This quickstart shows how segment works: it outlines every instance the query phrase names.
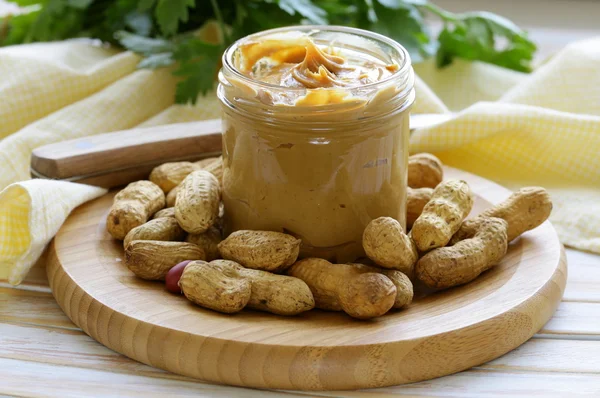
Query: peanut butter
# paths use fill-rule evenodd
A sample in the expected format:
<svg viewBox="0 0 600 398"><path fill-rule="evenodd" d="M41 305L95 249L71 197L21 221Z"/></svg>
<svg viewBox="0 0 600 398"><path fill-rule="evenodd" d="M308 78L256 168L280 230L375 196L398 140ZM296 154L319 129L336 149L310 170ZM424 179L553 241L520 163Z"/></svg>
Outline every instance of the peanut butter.
<svg viewBox="0 0 600 398"><path fill-rule="evenodd" d="M277 85L283 87L298 87L311 89L335 87L356 87L380 81L391 76L398 68L397 64L386 65L377 59L349 59L333 48L320 48L309 38L305 37L294 41L283 41L269 40L261 42L251 42L241 46L242 58L246 60L240 72L255 80ZM258 62L265 59L263 63Z"/></svg>
<svg viewBox="0 0 600 398"><path fill-rule="evenodd" d="M350 261L364 255L361 242L364 228L371 219L390 215L405 225L406 169L408 153L408 109L413 99L411 74L407 74L405 51L396 58L378 50L376 41L360 38L359 44L347 34L321 36L313 30L290 30L285 34L265 34L244 39L226 53L220 79L219 96L223 103L224 200L226 209L226 228L228 232L241 229L285 231L302 239L301 255L322 257L335 261ZM373 48L363 48L369 43Z"/></svg>

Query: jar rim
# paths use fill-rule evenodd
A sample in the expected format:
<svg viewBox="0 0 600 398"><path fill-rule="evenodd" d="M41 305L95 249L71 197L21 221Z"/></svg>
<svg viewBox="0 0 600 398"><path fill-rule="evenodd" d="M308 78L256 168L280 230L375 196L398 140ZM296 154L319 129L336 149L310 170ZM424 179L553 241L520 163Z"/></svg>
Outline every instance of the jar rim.
<svg viewBox="0 0 600 398"><path fill-rule="evenodd" d="M239 71L233 64L233 55L240 45L250 40L279 33L299 31L300 32L314 32L318 31L333 32L352 34L370 39L377 42L385 44L400 54L402 58L402 63L397 71L389 76L379 81L361 85L359 89L368 89L383 85L406 75L409 71L412 65L410 55L404 46L392 39L377 33L358 28L348 27L336 25L295 25L261 31L244 37L231 44L224 52L222 58L222 66L226 69L238 79L245 83L272 90L282 90L294 92L301 92L307 89L303 87L284 87L274 84L251 78Z"/></svg>

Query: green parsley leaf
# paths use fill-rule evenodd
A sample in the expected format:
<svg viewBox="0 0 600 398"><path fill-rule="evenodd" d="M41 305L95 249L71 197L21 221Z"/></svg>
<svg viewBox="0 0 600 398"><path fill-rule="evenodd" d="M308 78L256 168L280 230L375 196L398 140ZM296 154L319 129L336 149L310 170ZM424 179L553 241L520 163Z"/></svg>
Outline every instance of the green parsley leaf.
<svg viewBox="0 0 600 398"><path fill-rule="evenodd" d="M90 6L90 4L95 0L67 0L67 3L70 7L78 9L85 9Z"/></svg>
<svg viewBox="0 0 600 398"><path fill-rule="evenodd" d="M506 36L526 36L525 32L519 28L509 20L496 14L489 12L469 12L461 15L465 21L473 20L477 20L485 24L496 34Z"/></svg>
<svg viewBox="0 0 600 398"><path fill-rule="evenodd" d="M369 26L370 29L389 37L395 40L404 46L409 52L413 62L419 62L435 53L435 46L431 46L431 41L430 34L424 22L423 17L418 8L410 4L406 4L399 0L394 1L390 0L377 0L373 6L377 20ZM392 6L395 8L386 8L385 5Z"/></svg>
<svg viewBox="0 0 600 398"><path fill-rule="evenodd" d="M119 31L115 35L116 38L123 47L134 52L145 56L174 51L176 46L174 42L169 40L158 38L149 38L123 31Z"/></svg>
<svg viewBox="0 0 600 398"><path fill-rule="evenodd" d="M368 21L375 24L379 21L379 18L375 10L375 6L373 2L373 0L366 0L365 2L367 9L367 17Z"/></svg>
<svg viewBox="0 0 600 398"><path fill-rule="evenodd" d="M135 33L139 35L145 36L149 36L151 32L153 25L152 18L149 12L145 11L141 11L135 10L125 15L125 25L129 28Z"/></svg>
<svg viewBox="0 0 600 398"><path fill-rule="evenodd" d="M187 22L189 18L189 8L195 8L195 0L159 0L155 10L155 15L162 32L166 36L171 36L177 33L180 21L183 22Z"/></svg>
<svg viewBox="0 0 600 398"><path fill-rule="evenodd" d="M177 85L176 90L176 101L179 103L195 103L199 93L205 94L213 88L220 64L220 59L222 52L222 47L217 45L210 44L197 39L191 39L180 43L174 53L174 58L180 64L173 74L183 78Z"/></svg>
<svg viewBox="0 0 600 398"><path fill-rule="evenodd" d="M156 0L139 0L138 3L138 10L141 11L145 11L150 9L155 6Z"/></svg>
<svg viewBox="0 0 600 398"><path fill-rule="evenodd" d="M388 8L393 9L407 8L407 6L422 6L426 4L426 0L377 0L380 4Z"/></svg>
<svg viewBox="0 0 600 398"><path fill-rule="evenodd" d="M45 4L37 19L32 25L24 42L62 40L71 37L77 37L83 27L82 22L82 16L85 11L80 8L84 3L76 4L77 7L72 7L67 0L48 0Z"/></svg>
<svg viewBox="0 0 600 398"><path fill-rule="evenodd" d="M291 15L299 14L306 18L310 23L319 24L326 24L328 23L326 18L327 14L325 11L314 4L309 0L278 0L279 7Z"/></svg>
<svg viewBox="0 0 600 398"><path fill-rule="evenodd" d="M166 52L164 53L152 54L147 56L142 60L138 63L137 67L140 69L156 69L172 65L175 62L173 58L173 54L170 52Z"/></svg>
<svg viewBox="0 0 600 398"><path fill-rule="evenodd" d="M16 4L21 7L29 6L32 5L36 5L44 2L42 1L44 0L7 0L7 2Z"/></svg>
<svg viewBox="0 0 600 398"><path fill-rule="evenodd" d="M488 13L467 13L459 16L456 21L446 23L438 38L439 50L436 57L438 66L446 66L456 57L471 60L477 60L524 72L531 71L531 62L536 48L535 44L528 39L526 33L507 20L494 14Z"/></svg>
<svg viewBox="0 0 600 398"><path fill-rule="evenodd" d="M10 15L0 19L0 46L5 46L17 44L24 42L31 27L38 17L41 11L39 9L32 12L14 15Z"/></svg>

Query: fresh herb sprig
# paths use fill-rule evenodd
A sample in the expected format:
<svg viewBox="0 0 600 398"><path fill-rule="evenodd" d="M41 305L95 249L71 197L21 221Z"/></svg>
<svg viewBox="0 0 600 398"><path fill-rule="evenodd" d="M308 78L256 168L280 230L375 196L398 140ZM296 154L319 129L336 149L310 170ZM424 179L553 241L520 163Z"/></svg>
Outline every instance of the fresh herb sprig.
<svg viewBox="0 0 600 398"><path fill-rule="evenodd" d="M530 71L531 63L536 47L524 31L507 19L488 12L454 13L444 10L427 0L11 0L25 9L23 13L0 18L0 46L41 41L48 41L79 37L93 37L131 50L145 57L138 66L142 68L157 68L174 65L174 74L181 78L176 91L176 101L180 103L195 102L198 94L205 93L213 87L216 72L220 66L220 56L225 47L237 39L254 32L277 27L298 24L327 24L351 26L378 32L398 41L409 51L414 63L435 56L438 66L442 67L451 63L456 58L482 61L525 72ZM196 33L211 20L219 29L218 40L207 40ZM435 36L426 24L426 18L440 20L443 28Z"/></svg>

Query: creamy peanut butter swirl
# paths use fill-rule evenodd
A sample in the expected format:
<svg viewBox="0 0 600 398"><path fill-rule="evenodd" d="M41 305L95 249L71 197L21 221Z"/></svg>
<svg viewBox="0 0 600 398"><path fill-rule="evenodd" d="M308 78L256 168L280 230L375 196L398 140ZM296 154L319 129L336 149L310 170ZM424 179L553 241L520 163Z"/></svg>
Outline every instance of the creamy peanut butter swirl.
<svg viewBox="0 0 600 398"><path fill-rule="evenodd" d="M240 46L241 54L241 61L238 68L241 73L254 80L282 87L309 89L306 97L300 98L296 105L317 105L343 102L348 93L340 91L326 93L313 91L354 88L381 81L393 75L399 69L397 64L386 64L379 59L353 56L352 51L331 46L321 47L308 37L302 37L290 40L277 40L273 39L246 43Z"/></svg>

